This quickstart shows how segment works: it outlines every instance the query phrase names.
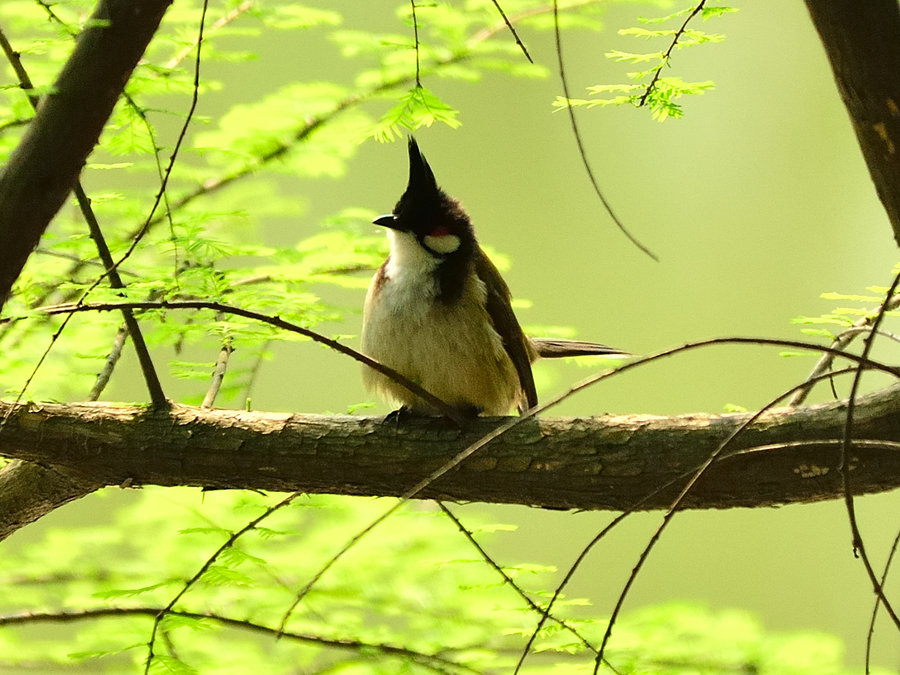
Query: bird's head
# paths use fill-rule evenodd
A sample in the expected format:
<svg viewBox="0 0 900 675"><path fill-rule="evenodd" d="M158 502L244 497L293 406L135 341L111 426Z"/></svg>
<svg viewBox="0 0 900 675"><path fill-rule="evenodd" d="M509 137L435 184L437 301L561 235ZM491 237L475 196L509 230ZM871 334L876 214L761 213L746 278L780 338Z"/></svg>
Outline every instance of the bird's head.
<svg viewBox="0 0 900 675"><path fill-rule="evenodd" d="M407 187L391 214L376 218L375 224L412 235L427 252L439 259L470 249L474 241L474 235L469 217L456 200L450 197L438 187L433 172L414 139L410 136L408 145L409 161L409 179Z"/></svg>

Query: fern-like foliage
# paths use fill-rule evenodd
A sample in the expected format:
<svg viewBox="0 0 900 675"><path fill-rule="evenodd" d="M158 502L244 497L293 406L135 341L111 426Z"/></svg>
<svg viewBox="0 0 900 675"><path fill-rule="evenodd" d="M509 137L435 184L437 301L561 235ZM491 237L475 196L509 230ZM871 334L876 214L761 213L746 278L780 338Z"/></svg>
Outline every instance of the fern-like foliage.
<svg viewBox="0 0 900 675"><path fill-rule="evenodd" d="M680 77L662 75L671 66L676 52L689 47L721 42L725 35L705 32L689 26L697 18L704 20L721 16L738 10L725 6L707 6L706 0L698 4L661 17L638 19L642 26L619 29L620 35L649 42L661 48L653 51L636 51L608 50L606 57L616 62L634 66L635 70L626 73L630 82L624 83L592 85L587 89L593 98L578 99L558 97L554 103L556 108L577 107L587 108L629 105L648 108L653 118L659 121L681 118L684 113L680 98L701 95L715 87L712 81L685 81Z"/></svg>
<svg viewBox="0 0 900 675"><path fill-rule="evenodd" d="M406 508L385 524L383 533L350 555L309 597L278 640L274 639L284 607L336 543L349 537L384 507L377 501L302 495L249 531L224 550L162 620L152 672L239 673L262 669L269 673L339 671L365 673L442 673L511 672L536 619L519 596L466 543L437 509ZM0 585L17 590L0 598L0 664L6 669L27 668L51 672L74 668L113 674L141 671L153 618L233 533L279 500L255 494L200 493L186 489L147 489L126 499L110 492L94 497L108 509L117 501L111 523L88 527L59 529L0 558ZM621 621L607 656L619 672L841 672L842 645L833 637L819 633L770 633L749 613L678 603L633 611ZM529 673L589 672L593 654L567 630L552 622L540 634ZM507 566L506 573L541 605L556 570L542 565ZM515 533L469 514L476 536L488 545ZM569 618L566 624L597 642L605 627L604 617ZM558 611L585 617L592 607L580 597L558 600ZM14 619L24 606L35 616L27 622Z"/></svg>

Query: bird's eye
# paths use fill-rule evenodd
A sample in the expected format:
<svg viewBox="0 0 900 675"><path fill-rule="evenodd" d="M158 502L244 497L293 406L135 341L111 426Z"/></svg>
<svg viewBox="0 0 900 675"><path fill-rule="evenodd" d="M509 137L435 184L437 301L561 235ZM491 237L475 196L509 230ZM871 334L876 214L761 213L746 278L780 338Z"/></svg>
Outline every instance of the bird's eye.
<svg viewBox="0 0 900 675"><path fill-rule="evenodd" d="M437 238L444 237L451 234L449 229L445 226L441 225L434 228L432 230L429 234L430 237Z"/></svg>

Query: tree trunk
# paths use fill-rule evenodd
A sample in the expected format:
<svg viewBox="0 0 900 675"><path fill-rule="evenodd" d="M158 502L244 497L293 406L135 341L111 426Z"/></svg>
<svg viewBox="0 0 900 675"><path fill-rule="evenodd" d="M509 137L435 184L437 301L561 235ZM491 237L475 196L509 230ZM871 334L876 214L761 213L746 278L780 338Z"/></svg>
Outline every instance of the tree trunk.
<svg viewBox="0 0 900 675"><path fill-rule="evenodd" d="M0 404L0 411L10 415L0 441L0 454L49 466L80 483L95 485L177 485L398 497L507 419L481 418L465 433L436 418L396 422L370 418L215 410L178 406L169 412L103 404ZM723 415L698 414L669 417L643 415L605 416L577 419L531 419L522 422L420 492L417 497L586 509L666 508L689 477L751 414ZM737 438L684 502L687 508L753 507L836 498L842 494L838 466L846 409L845 402L769 411ZM858 400L851 457L853 490L858 493L884 491L900 485L900 392L900 385Z"/></svg>
<svg viewBox="0 0 900 675"><path fill-rule="evenodd" d="M896 242L900 244L900 133L900 7L896 0L805 0L832 67L839 92L847 108L863 154L879 196L888 214Z"/></svg>
<svg viewBox="0 0 900 675"><path fill-rule="evenodd" d="M20 143L0 173L0 310L4 304L12 286L49 223L65 201L127 82L172 0L101 0L89 23L79 37L74 51L59 75L51 91L42 98L35 115Z"/></svg>

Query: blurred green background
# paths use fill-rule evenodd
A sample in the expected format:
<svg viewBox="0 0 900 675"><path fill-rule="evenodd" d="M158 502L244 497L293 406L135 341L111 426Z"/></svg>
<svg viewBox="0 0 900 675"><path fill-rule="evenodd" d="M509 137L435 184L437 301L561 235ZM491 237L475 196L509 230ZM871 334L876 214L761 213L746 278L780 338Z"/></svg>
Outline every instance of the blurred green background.
<svg viewBox="0 0 900 675"><path fill-rule="evenodd" d="M560 93L552 34L522 31L530 53L553 73L548 79L514 79L495 73L475 85L432 77L422 83L460 111L461 129L434 127L415 134L443 187L467 207L482 242L513 261L505 276L515 296L532 303L518 312L525 326L571 326L580 338L605 342L640 354L714 336L802 337L792 318L830 311L836 302L819 298L822 291L862 292L870 284L886 285L898 255L887 220L876 197L822 49L802 3L757 0L701 28L728 36L724 43L675 52L672 71L686 80L715 80L715 91L684 102L685 119L658 123L646 111L627 108L578 112L586 148L606 195L630 230L661 258L655 263L630 244L605 215L583 171L566 114L552 111L551 102ZM873 596L861 564L853 557L844 505L836 502L805 506L684 513L676 517L635 584L627 608L677 599L696 599L717 607L744 607L757 613L769 628L780 630L824 629L845 638L849 662L860 664ZM564 402L553 414L719 412L729 402L755 409L803 378L815 358L783 358L773 348L718 347L681 355L606 382ZM350 205L388 212L406 185L405 144L362 144L340 180L260 176L303 202L305 212L297 219L260 219L265 242L288 246L319 230L321 220ZM204 71L226 86L201 98L199 113L216 116L236 101L251 101L281 84L299 80L352 80L353 69L325 37L313 32L301 43L291 34L276 34L251 46L260 56L247 63L208 63ZM254 409L336 413L365 400L356 363L309 343L281 343L253 386ZM529 560L565 567L612 515L470 505L460 509L518 525L518 532L496 534L489 548L502 563ZM623 81L627 67L604 58L609 49L634 49L633 39L615 34L640 15L665 13L656 6L611 3L604 33L570 32L563 37L572 96L582 96L586 85ZM655 513L633 516L590 556L569 593L589 597L600 614L609 612L640 551L663 516ZM899 495L893 493L859 500L860 525L877 566L884 558L898 526ZM406 31L389 2L311 2L343 12L346 27ZM597 370L595 363L538 365L539 391L545 399ZM343 322L319 327L326 334L357 335L364 292L333 289L328 299L351 308ZM41 529L84 520L94 507L89 496L15 536L23 542ZM900 638L884 623L876 634L877 663L900 667ZM104 398L125 401L144 399L137 375L116 378ZM195 383L167 382L172 397L194 391ZM390 409L382 405L359 414L384 414Z"/></svg>

